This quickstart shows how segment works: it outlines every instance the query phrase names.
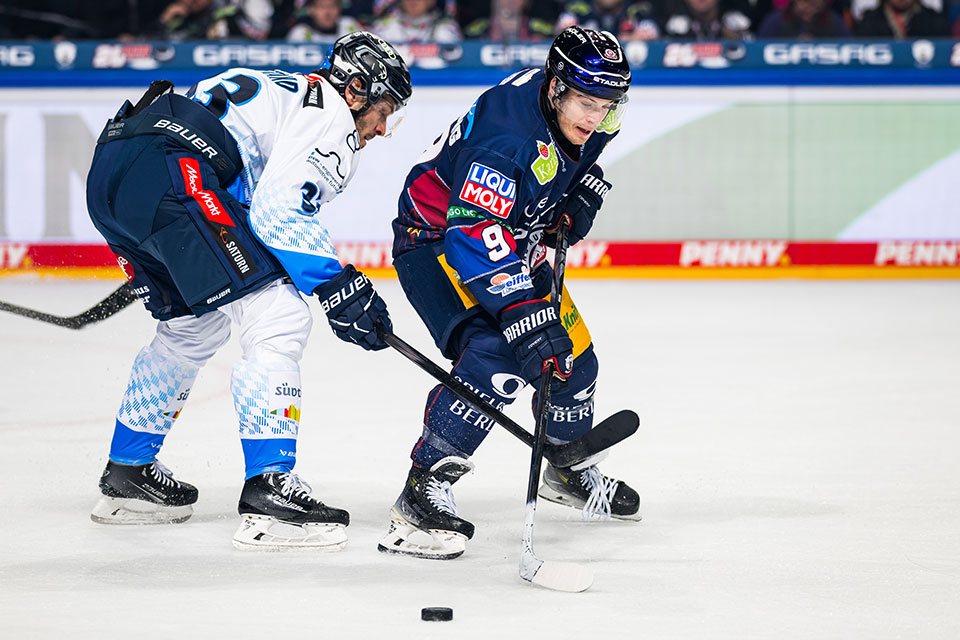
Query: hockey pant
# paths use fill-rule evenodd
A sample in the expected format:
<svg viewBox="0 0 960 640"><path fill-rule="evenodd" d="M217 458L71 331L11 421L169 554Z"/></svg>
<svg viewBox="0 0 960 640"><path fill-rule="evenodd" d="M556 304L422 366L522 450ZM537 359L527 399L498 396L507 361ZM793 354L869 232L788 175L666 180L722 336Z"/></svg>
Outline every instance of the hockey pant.
<svg viewBox="0 0 960 640"><path fill-rule="evenodd" d="M286 274L278 262L249 229L246 209L238 197L243 197L243 181L237 175L227 174L189 143L186 136L133 135L103 142L106 130L96 148L87 183L87 204L91 220L116 255L121 268L149 312L158 320L209 313L258 289ZM195 102L177 95L163 96L141 114L107 127L122 125L128 128L150 123L141 118L155 118L175 113L187 119L194 139L199 131L206 140L218 139L236 155L233 164L239 166L239 156L232 138L216 118Z"/></svg>
<svg viewBox="0 0 960 640"><path fill-rule="evenodd" d="M459 334L458 339L461 355L452 370L452 375L479 394L486 401L500 409L514 401L526 385L513 351L497 328L481 315L471 320ZM452 391L440 384L427 395L423 432L410 457L418 467L428 468L441 458L452 455L466 457L472 455L494 425L490 419L463 402ZM565 383L554 382L548 414L547 437L553 443L567 442L582 436L593 426L593 402L598 366L592 345L588 343L585 349L576 353L573 372ZM537 407L537 394L534 392L533 407Z"/></svg>
<svg viewBox="0 0 960 640"><path fill-rule="evenodd" d="M294 466L301 403L300 360L312 327L312 316L307 305L294 286L279 280L203 316L186 316L159 322L155 337L136 357L118 414L109 459L122 464L145 464L153 461L188 398L198 371L231 336L231 322L237 325L242 356L232 369L231 390L239 425L247 478L271 471L290 471Z"/></svg>

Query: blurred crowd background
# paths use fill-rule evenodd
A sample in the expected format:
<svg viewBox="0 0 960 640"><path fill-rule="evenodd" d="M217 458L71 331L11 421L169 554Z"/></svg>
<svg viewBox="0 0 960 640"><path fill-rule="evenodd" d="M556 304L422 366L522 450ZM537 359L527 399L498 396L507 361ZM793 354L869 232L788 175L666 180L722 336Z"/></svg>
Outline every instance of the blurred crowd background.
<svg viewBox="0 0 960 640"><path fill-rule="evenodd" d="M367 28L395 44L427 42L452 43L473 39L510 43L548 41L563 28L577 24L614 33L622 40L703 40L874 38L887 39L940 38L960 36L960 0L579 0L571 1L555 0L0 0L0 39L104 39L124 41L143 40L284 40L292 42L330 42L351 31Z"/></svg>

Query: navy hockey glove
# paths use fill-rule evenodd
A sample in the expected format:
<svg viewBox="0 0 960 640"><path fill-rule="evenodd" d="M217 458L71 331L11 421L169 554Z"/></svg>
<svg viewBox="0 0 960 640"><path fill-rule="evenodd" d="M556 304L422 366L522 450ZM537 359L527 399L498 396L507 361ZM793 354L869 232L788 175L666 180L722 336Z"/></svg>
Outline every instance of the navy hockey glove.
<svg viewBox="0 0 960 640"><path fill-rule="evenodd" d="M563 377L569 376L572 371L573 359L573 343L559 319L555 305L543 300L520 302L501 311L501 329L507 341L516 353L523 377L529 382L533 383L540 378L545 361L553 360L556 366L556 371Z"/></svg>
<svg viewBox="0 0 960 640"><path fill-rule="evenodd" d="M377 336L376 323L380 322L388 329L392 330L392 324L385 303L376 292L367 276L356 270L352 264L348 264L335 278L317 287L313 292L319 297L321 306L328 318L328 322L336 335L344 341L356 343L366 350L380 350L389 346Z"/></svg>
<svg viewBox="0 0 960 640"><path fill-rule="evenodd" d="M587 235L593 224L598 211L602 205L604 196L612 188L612 184L603 180L601 168L594 166L581 180L574 188L568 197L559 207L562 212L558 218L555 225L547 230L549 234L555 234L564 219L568 220L568 228L567 237L569 246L573 246ZM554 248L556 243L555 236L547 235L544 243Z"/></svg>

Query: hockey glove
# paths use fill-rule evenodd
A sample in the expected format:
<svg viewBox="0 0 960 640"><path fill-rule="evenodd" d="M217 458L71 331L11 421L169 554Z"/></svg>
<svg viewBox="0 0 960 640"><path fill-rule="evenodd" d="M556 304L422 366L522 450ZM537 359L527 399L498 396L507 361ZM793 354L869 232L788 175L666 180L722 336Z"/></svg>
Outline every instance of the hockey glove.
<svg viewBox="0 0 960 640"><path fill-rule="evenodd" d="M380 350L389 346L377 336L376 325L378 321L386 328L392 330L392 324L385 303L376 292L367 276L356 270L352 264L348 264L335 278L317 287L313 292L319 297L321 306L328 318L328 322L336 335L344 341L356 343L366 350Z"/></svg>
<svg viewBox="0 0 960 640"><path fill-rule="evenodd" d="M598 211L602 205L603 199L613 185L602 178L602 170L595 165L581 180L566 199L560 206L561 213L553 227L547 229L548 235L545 236L545 244L554 248L556 243L554 235L562 222L566 219L568 227L567 237L569 246L573 246L587 235L593 224Z"/></svg>
<svg viewBox="0 0 960 640"><path fill-rule="evenodd" d="M501 312L501 329L507 341L514 350L521 368L522 375L528 382L533 383L540 378L546 361L553 360L557 372L563 377L569 376L572 370L573 360L573 344L558 317L556 306L544 300L534 300L512 305Z"/></svg>

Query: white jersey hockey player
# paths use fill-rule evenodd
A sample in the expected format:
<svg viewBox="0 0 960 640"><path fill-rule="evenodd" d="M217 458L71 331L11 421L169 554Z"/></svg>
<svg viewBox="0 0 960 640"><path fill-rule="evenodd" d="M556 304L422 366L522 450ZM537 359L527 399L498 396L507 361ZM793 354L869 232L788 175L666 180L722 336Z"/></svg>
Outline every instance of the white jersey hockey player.
<svg viewBox="0 0 960 640"><path fill-rule="evenodd" d="M323 69L307 74L234 68L199 82L184 95L144 96L145 109L125 104L100 136L88 180L87 199L92 220L107 241L146 308L159 320L156 337L138 354L117 416L109 459L99 484L103 496L90 517L99 523L179 523L190 517L198 489L176 479L155 457L187 399L198 371L229 338L232 323L237 324L243 356L233 367L231 385L247 470L238 508L242 519L233 543L240 549L303 547L332 551L345 545L349 514L313 498L309 486L293 473L301 398L299 362L312 326L312 315L301 294L317 295L337 337L373 350L386 348L375 332L376 322L391 326L386 306L366 277L351 265L341 266L329 235L316 213L345 189L357 169L360 152L374 137L387 135L411 94L409 72L394 48L372 33L356 32L337 40Z"/></svg>

